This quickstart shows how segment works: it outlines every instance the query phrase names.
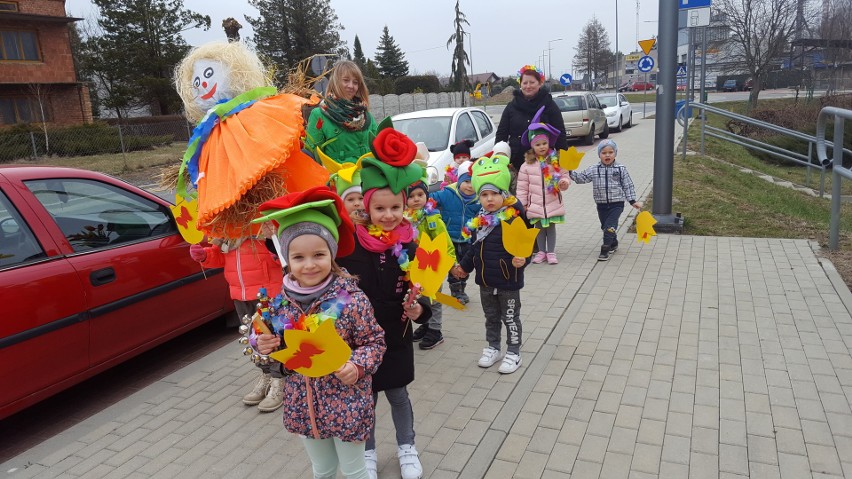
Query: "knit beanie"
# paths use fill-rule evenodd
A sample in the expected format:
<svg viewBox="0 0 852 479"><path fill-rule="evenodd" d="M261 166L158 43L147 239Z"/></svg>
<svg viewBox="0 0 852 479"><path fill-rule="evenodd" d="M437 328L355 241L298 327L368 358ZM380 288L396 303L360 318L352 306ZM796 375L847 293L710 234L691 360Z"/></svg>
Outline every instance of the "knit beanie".
<svg viewBox="0 0 852 479"><path fill-rule="evenodd" d="M618 149L617 145L613 140L609 139L601 140L597 147L597 151L599 158L601 153L602 149L608 146L613 148L615 154L617 155L618 151Z"/></svg>
<svg viewBox="0 0 852 479"><path fill-rule="evenodd" d="M315 235L321 237L327 244L331 253L332 258L337 257L338 245L336 235L338 229L329 230L325 225L315 222L299 222L291 225L281 230L279 234L279 240L281 245L284 258L289 261L289 244L296 238L303 235Z"/></svg>
<svg viewBox="0 0 852 479"><path fill-rule="evenodd" d="M407 193L406 197L410 197L413 192L419 189L423 191L427 198L429 193L426 183L422 180L418 180L407 187Z"/></svg>
<svg viewBox="0 0 852 479"><path fill-rule="evenodd" d="M457 173L458 178L457 185L462 185L460 184L466 181L471 181L471 171L472 161L466 161L457 167Z"/></svg>
<svg viewBox="0 0 852 479"><path fill-rule="evenodd" d="M458 157L463 155L469 157L471 156L471 152L470 148L474 146L474 142L470 139L466 139L455 144L450 147L450 150L453 155L454 159Z"/></svg>

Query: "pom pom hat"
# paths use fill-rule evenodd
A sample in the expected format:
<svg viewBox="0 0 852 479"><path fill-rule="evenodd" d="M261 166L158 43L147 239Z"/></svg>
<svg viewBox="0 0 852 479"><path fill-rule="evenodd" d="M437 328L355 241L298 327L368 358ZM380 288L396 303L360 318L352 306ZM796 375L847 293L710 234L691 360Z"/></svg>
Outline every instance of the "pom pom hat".
<svg viewBox="0 0 852 479"><path fill-rule="evenodd" d="M304 191L291 193L265 203L259 207L261 217L252 222L256 223L273 220L277 223L279 236L283 250L284 257L287 258L287 251L292 240L304 234L314 234L321 237L327 242L334 257L345 257L354 251L354 227L339 196L325 186L319 186Z"/></svg>
<svg viewBox="0 0 852 479"><path fill-rule="evenodd" d="M471 149L474 145L474 143L471 139L466 139L455 144L450 147L450 150L453 155L454 159L458 157L463 155L469 158L471 157Z"/></svg>
<svg viewBox="0 0 852 479"><path fill-rule="evenodd" d="M388 188L395 194L406 191L408 186L422 178L424 171L422 166L414 162L417 151L417 147L411 139L402 133L392 128L392 123L388 117L379 124L379 130L370 147L375 158L366 158L362 159L361 185L365 195L365 204L368 190Z"/></svg>

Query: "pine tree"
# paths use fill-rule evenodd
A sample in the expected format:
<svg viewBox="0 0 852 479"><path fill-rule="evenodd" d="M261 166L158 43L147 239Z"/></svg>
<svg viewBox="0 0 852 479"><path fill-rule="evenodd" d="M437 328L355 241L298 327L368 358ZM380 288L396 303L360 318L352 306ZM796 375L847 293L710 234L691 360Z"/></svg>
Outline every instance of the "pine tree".
<svg viewBox="0 0 852 479"><path fill-rule="evenodd" d="M460 11L459 0L457 0L455 8L456 15L454 23L455 27L455 32L449 38L447 42L447 49L454 41L455 43L451 66L451 83L459 91L465 91L468 84L467 72L464 64L470 64L468 55L464 48L464 25L469 25L464 13Z"/></svg>
<svg viewBox="0 0 852 479"><path fill-rule="evenodd" d="M353 60L359 67L363 71L366 65L367 60L363 52L360 40L356 34L353 44Z"/></svg>
<svg viewBox="0 0 852 479"><path fill-rule="evenodd" d="M185 55L189 48L180 33L184 30L201 27L208 29L211 23L210 17L184 9L182 0L93 0L101 12L98 21L99 33L86 39L81 48L86 53L81 60L81 70L91 77L102 79L101 84L96 84L96 94L104 96L102 104L106 107L119 109L142 105L148 105L152 114L168 114L180 111L181 103L172 85L172 73L175 66Z"/></svg>
<svg viewBox="0 0 852 479"><path fill-rule="evenodd" d="M282 82L287 72L301 61L315 54L336 54L344 57L348 55L348 51L339 33L343 28L329 0L249 0L249 4L256 8L260 14L257 18L245 17L255 30L254 41L258 52L274 63L279 76L278 80Z"/></svg>
<svg viewBox="0 0 852 479"><path fill-rule="evenodd" d="M585 71L590 82L592 78L600 78L606 75L608 69L613 62L614 55L610 50L610 46L607 31L597 18L593 17L584 27L581 33L575 48L574 64L579 71Z"/></svg>
<svg viewBox="0 0 852 479"><path fill-rule="evenodd" d="M404 60L404 54L396 44L393 38L389 33L388 27L385 26L377 48L376 58L375 59L380 73L385 77L394 79L408 75L408 62Z"/></svg>

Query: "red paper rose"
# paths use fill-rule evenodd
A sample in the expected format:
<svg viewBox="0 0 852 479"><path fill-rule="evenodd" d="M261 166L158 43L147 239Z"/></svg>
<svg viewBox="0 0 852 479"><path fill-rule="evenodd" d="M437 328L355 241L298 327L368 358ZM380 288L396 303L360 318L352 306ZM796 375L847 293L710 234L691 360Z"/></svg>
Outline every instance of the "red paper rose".
<svg viewBox="0 0 852 479"><path fill-rule="evenodd" d="M414 142L406 135L392 128L383 128L372 142L372 150L377 159L392 166L399 167L405 166L411 163L414 159L417 152L417 148Z"/></svg>

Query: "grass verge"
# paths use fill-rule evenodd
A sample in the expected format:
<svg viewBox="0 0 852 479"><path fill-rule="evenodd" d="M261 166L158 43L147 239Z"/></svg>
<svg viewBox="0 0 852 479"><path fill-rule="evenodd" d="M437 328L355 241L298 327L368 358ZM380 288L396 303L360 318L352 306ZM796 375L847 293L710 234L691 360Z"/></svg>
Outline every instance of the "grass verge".
<svg viewBox="0 0 852 479"><path fill-rule="evenodd" d="M178 164L183 156L186 147L184 143L176 143L169 146L158 147L148 150L129 152L124 155L120 153L72 157L47 157L34 160L17 162L16 164L62 166L103 172L110 175L122 177L126 175L143 173L150 168ZM152 172L159 169L151 169Z"/></svg>
<svg viewBox="0 0 852 479"><path fill-rule="evenodd" d="M808 168L789 162L781 160L773 161L765 161L752 155L749 149L725 140L705 136L705 153L709 156L721 159L733 164L801 185L807 186L818 191L820 187L821 176L821 170L817 168L810 168L810 179L808 175ZM695 151L700 151L700 120L696 120L688 132L689 143L688 148ZM770 99L760 101L761 108L782 108L794 103L794 99ZM742 114L746 113L746 102L727 102L712 105L716 107ZM725 130L728 119L716 114L707 114L707 125ZM830 172L826 172L824 179L824 190L827 195L831 193L832 178ZM842 195L852 195L852 182L847 181L842 183ZM807 146L805 142L797 141L804 146L806 152ZM815 148L812 157L816 158Z"/></svg>

